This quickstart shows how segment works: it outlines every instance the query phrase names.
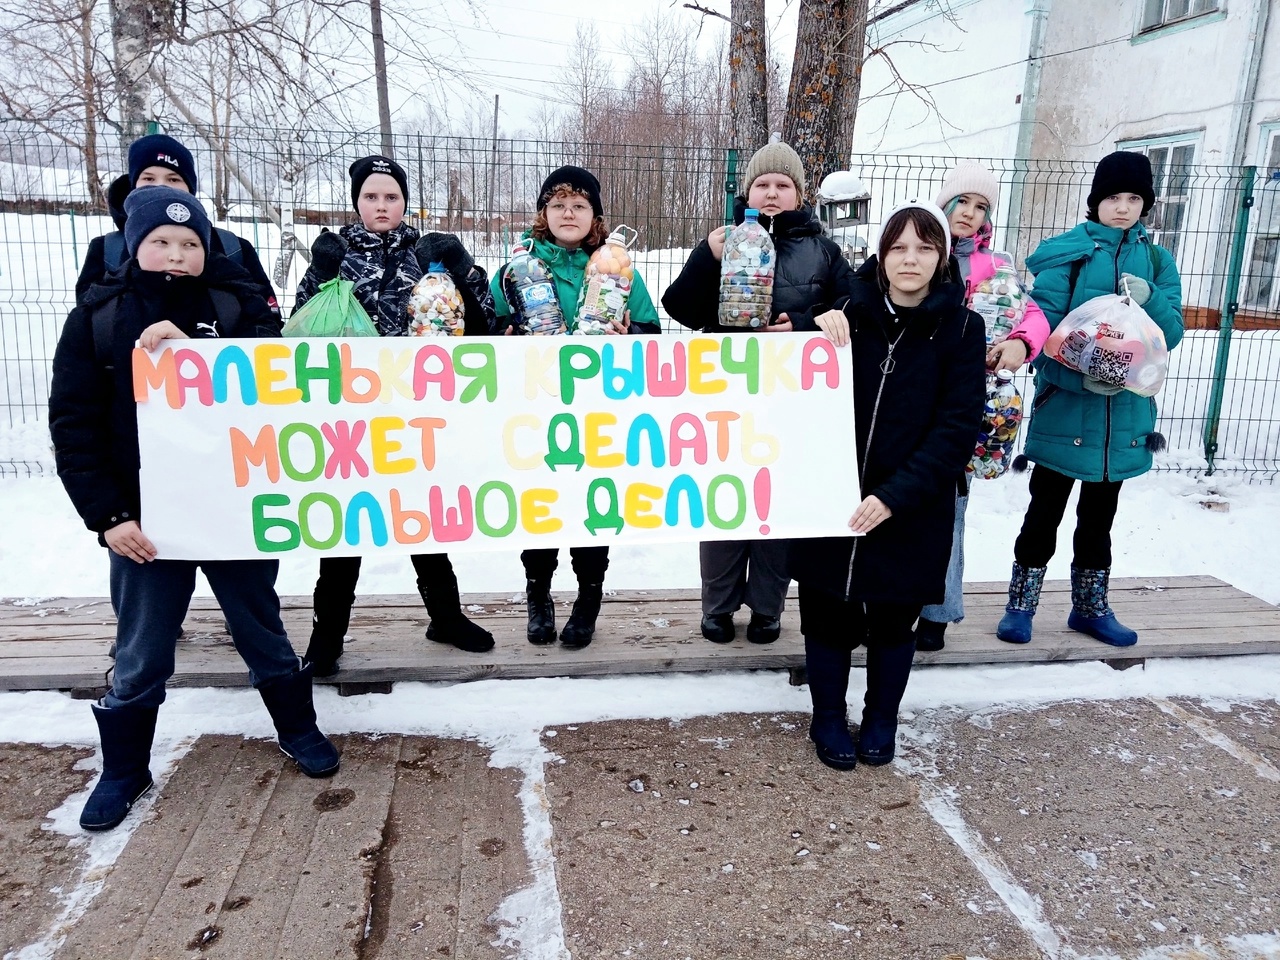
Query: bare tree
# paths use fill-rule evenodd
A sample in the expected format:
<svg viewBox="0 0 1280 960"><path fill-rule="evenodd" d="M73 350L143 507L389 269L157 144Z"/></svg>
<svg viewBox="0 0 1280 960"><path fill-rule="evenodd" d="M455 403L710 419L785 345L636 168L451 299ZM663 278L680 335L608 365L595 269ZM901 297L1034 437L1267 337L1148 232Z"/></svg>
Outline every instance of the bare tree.
<svg viewBox="0 0 1280 960"><path fill-rule="evenodd" d="M852 151L852 139L865 52L868 0L800 0L798 31L783 132L785 140L797 150L807 174L810 198L824 175L847 165Z"/></svg>
<svg viewBox="0 0 1280 960"><path fill-rule="evenodd" d="M731 0L731 28L729 45L730 88L729 110L733 125L732 144L748 153L765 144L769 139L768 116L768 80L764 0Z"/></svg>

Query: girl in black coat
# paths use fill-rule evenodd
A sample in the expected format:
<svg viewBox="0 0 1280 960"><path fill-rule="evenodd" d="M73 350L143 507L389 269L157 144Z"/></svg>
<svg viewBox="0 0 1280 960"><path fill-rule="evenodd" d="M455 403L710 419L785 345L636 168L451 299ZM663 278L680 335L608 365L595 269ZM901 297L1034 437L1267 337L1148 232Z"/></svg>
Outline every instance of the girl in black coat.
<svg viewBox="0 0 1280 960"><path fill-rule="evenodd" d="M743 176L749 191L735 203L735 223L743 223L747 207L760 211L759 221L770 232L776 249L770 324L757 332L816 331L814 316L824 312L854 287L853 273L836 244L823 234L821 224L802 199L805 181L799 156L785 143L771 143L754 153ZM745 603L751 611L746 637L752 643L771 643L780 635L780 620L790 579L787 572L787 540L745 540L701 542L702 611L701 632L711 642L726 643L735 639L734 613ZM693 251L681 273L661 298L669 315L683 326L714 333L732 332L718 323L721 262L728 228L719 227Z"/></svg>
<svg viewBox="0 0 1280 960"><path fill-rule="evenodd" d="M912 201L895 208L885 221L877 253L859 269L853 294L814 321L839 347L852 342L855 433L861 501L848 524L857 537L794 540L790 570L799 587L800 614L814 714L809 733L821 762L837 769L852 769L858 760L877 766L893 760L899 705L906 687L914 651L912 627L924 605L942 599L951 543L957 481L963 476L981 420L985 391L985 334L982 320L963 306L963 289L947 279L949 236L945 215L931 204ZM867 694L856 748L848 729L845 703L853 647L867 645Z"/></svg>

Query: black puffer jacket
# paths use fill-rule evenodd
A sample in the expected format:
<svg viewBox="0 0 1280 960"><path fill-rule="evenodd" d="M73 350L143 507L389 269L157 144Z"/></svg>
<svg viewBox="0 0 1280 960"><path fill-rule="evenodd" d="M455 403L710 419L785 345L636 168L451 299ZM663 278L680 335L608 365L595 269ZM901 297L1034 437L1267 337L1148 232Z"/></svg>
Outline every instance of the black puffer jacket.
<svg viewBox="0 0 1280 960"><path fill-rule="evenodd" d="M862 476L861 497L876 495L893 514L864 537L818 538L794 541L789 570L796 581L821 592L853 600L915 604L942 602L952 539L956 486L973 451L985 400L985 331L982 319L963 307L963 288L947 281L915 308L895 307L899 320L893 319L877 281L874 255L859 269L853 294L840 304L851 326L856 436L832 437L833 442L855 442ZM889 373L882 371L895 341ZM826 478L820 487L838 483L838 478ZM850 496L850 517L858 504Z"/></svg>
<svg viewBox="0 0 1280 960"><path fill-rule="evenodd" d="M279 314L279 308L273 287L251 242L220 228L214 230L211 237L211 252L219 254L227 254L226 245L234 240L239 249L239 265L244 268L257 287L260 294L273 313ZM103 282L107 275L119 267L120 263L106 264L106 241L104 235L92 239L88 245L85 260L75 286L76 302L81 304L85 295L94 284ZM107 192L108 209L118 231L123 232L127 218L123 206L124 200L131 191L128 175L121 175L111 183Z"/></svg>
<svg viewBox="0 0 1280 960"><path fill-rule="evenodd" d="M339 269L339 278L354 282L354 294L383 336L403 336L408 334L407 303L413 287L423 274L413 249L419 238L417 229L403 222L385 233L374 233L358 222L341 228L338 232L348 247ZM294 310L300 308L318 291L322 280L310 266L299 283Z"/></svg>
<svg viewBox="0 0 1280 960"><path fill-rule="evenodd" d="M822 233L821 224L807 205L798 210L780 214L772 218L762 215L758 220L770 233L775 243L776 261L771 313L774 320L786 312L795 330L815 330L814 318L851 291L854 280L853 272L836 244ZM704 239L692 252L681 273L662 296L663 306L671 317L684 326L708 332L738 332L739 328L722 328L717 321L721 264L711 252L708 241ZM735 203L735 224L745 220L746 200L740 196Z"/></svg>
<svg viewBox="0 0 1280 960"><path fill-rule="evenodd" d="M211 254L200 277L179 277L141 270L133 259L92 287L67 318L54 355L49 405L51 433L59 477L86 526L100 534L123 521L140 519L139 454L131 356L137 338L148 325L169 319L192 338L223 337L277 337L282 323L268 308L249 273L220 254ZM219 311L209 291L224 291L223 303L239 307ZM95 342L95 324L107 334L101 356Z"/></svg>

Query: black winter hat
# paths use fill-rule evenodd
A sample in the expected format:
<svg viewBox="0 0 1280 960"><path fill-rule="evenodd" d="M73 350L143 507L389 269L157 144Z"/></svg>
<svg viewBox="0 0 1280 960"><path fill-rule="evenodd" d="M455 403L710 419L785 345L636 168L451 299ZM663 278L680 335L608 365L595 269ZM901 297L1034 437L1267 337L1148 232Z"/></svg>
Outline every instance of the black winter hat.
<svg viewBox="0 0 1280 960"><path fill-rule="evenodd" d="M385 174L395 179L403 194L407 211L409 199L407 176L403 168L392 159L379 155L372 155L354 161L349 169L352 184L351 191L353 205L358 209L358 200L364 183L372 174Z"/></svg>
<svg viewBox="0 0 1280 960"><path fill-rule="evenodd" d="M198 183L194 160L189 150L173 138L162 134L153 134L142 137L131 144L128 153L129 185L136 188L138 178L145 169L152 166L160 166L178 172L193 195L196 191Z"/></svg>
<svg viewBox="0 0 1280 960"><path fill-rule="evenodd" d="M1129 151L1116 151L1103 158L1096 168L1087 202L1090 219L1096 219L1099 205L1106 198L1123 192L1137 194L1143 198L1142 217L1149 213L1155 202L1152 167L1146 155Z"/></svg>
<svg viewBox="0 0 1280 960"><path fill-rule="evenodd" d="M126 246L131 256L135 256L140 245L147 235L160 226L175 225L189 228L198 235L206 252L210 249L212 227L201 203L189 193L170 187L158 185L131 192L123 203L127 217L124 230Z"/></svg>
<svg viewBox="0 0 1280 960"><path fill-rule="evenodd" d="M556 187L564 183L588 196L595 217L603 217L603 209L601 199L599 182L593 174L581 167L567 165L559 168L551 173L542 184L537 201L537 211L544 209Z"/></svg>

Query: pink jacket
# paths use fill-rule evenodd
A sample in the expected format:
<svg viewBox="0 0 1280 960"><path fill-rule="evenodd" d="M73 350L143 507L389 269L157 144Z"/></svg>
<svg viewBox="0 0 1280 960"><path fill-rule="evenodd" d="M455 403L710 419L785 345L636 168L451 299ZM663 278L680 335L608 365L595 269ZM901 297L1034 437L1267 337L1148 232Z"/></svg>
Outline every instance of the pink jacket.
<svg viewBox="0 0 1280 960"><path fill-rule="evenodd" d="M990 249L992 230L990 223L985 223L975 236L975 250L968 255L969 274L966 284L966 305L971 304L975 291L980 284L994 275L996 271L996 260ZM1050 333L1050 328L1046 316L1033 299L1029 299L1024 319L1009 335L1008 339L1021 339L1026 343L1029 352L1027 362L1035 358L1040 352Z"/></svg>

